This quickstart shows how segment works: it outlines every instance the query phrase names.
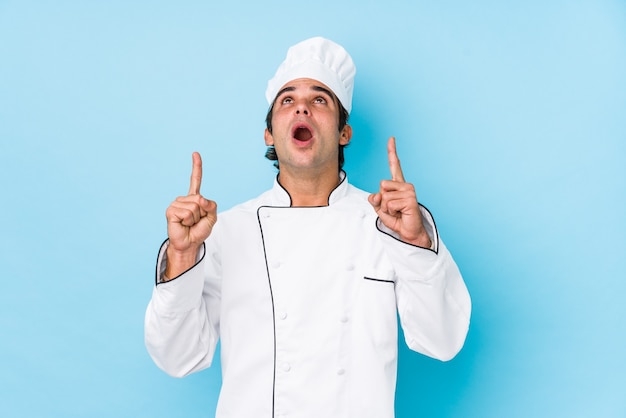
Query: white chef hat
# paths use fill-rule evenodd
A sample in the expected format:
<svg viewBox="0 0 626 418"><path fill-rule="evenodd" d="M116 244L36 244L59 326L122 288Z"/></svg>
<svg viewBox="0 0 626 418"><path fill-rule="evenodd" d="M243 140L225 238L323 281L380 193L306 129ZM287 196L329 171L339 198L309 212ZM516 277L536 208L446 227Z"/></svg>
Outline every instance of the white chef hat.
<svg viewBox="0 0 626 418"><path fill-rule="evenodd" d="M269 80L266 92L266 98L271 107L279 91L286 83L299 78L308 78L316 80L328 86L337 97L345 109L350 113L352 105L353 86L356 69L351 57L343 47L327 39L320 37L314 37L303 41L289 48L286 58L278 68L273 78Z"/></svg>

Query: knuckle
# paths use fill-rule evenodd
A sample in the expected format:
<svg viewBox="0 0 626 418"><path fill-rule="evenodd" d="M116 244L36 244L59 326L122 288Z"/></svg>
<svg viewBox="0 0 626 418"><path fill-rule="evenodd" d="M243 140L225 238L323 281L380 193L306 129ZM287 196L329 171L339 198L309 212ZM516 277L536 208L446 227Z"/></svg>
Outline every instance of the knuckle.
<svg viewBox="0 0 626 418"><path fill-rule="evenodd" d="M192 202L197 205L199 206L202 205L203 200L206 200L199 194L197 194L192 196Z"/></svg>

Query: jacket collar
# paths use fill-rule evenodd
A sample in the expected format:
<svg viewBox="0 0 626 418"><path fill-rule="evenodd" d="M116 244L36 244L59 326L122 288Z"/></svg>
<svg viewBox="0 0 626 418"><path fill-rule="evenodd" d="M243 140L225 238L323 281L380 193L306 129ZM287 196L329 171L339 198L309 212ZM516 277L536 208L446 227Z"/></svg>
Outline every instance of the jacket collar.
<svg viewBox="0 0 626 418"><path fill-rule="evenodd" d="M271 196L272 206L289 207L291 206L291 197L286 189L282 186L278 180L278 174L274 181L274 185L271 191ZM328 205L332 205L342 198L347 194L348 186L348 181L346 173L342 170L339 172L340 178L340 182L336 188L332 190L328 198Z"/></svg>

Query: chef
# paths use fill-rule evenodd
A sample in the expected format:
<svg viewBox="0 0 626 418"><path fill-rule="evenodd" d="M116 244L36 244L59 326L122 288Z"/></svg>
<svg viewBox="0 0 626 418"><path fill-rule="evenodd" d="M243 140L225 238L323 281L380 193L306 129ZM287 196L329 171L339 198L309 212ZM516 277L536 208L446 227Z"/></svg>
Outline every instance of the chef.
<svg viewBox="0 0 626 418"><path fill-rule="evenodd" d="M397 366L398 316L408 345L412 350L443 361L453 358L463 346L469 325L471 306L469 295L457 266L442 241L430 212L417 201L414 186L405 181L392 136L387 147L391 179L382 180L378 192L370 194L351 185L343 168L343 148L351 141L352 129L347 122L351 109L355 65L344 47L318 36L293 45L265 91L270 107L264 137L268 158L275 160L279 171L271 189L255 198L217 215L217 204L201 195L202 165L200 154L193 153L189 195L177 198L166 210L168 238L159 251L154 291L145 316L145 342L154 362L169 375L181 377L211 366L218 339L221 343L222 384L216 414L216 418L327 418L351 417L393 418Z"/></svg>

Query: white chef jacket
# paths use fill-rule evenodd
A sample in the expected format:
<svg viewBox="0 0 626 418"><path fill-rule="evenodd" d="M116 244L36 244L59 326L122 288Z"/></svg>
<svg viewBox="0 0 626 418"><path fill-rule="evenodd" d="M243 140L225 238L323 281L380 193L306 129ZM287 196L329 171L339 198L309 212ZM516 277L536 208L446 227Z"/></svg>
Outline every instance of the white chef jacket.
<svg viewBox="0 0 626 418"><path fill-rule="evenodd" d="M342 172L342 181L329 197L328 207L292 207L288 192L276 180L273 188L256 198L222 213L200 252L195 266L175 279L161 283L160 279L165 271L167 240L160 250L157 267L157 283L146 313L145 332L146 346L155 363L169 374L179 377L211 366L218 338L221 342L222 384L216 414L216 418L274 418L283 417L312 418L393 418L397 363L397 314L404 330L406 342L411 349L441 360L451 359L462 347L468 330L471 304L468 292L457 267L439 236L432 217L424 207L420 207L428 231L434 243L434 249L426 249L402 242L381 223L367 199L368 193L353 187Z"/></svg>

